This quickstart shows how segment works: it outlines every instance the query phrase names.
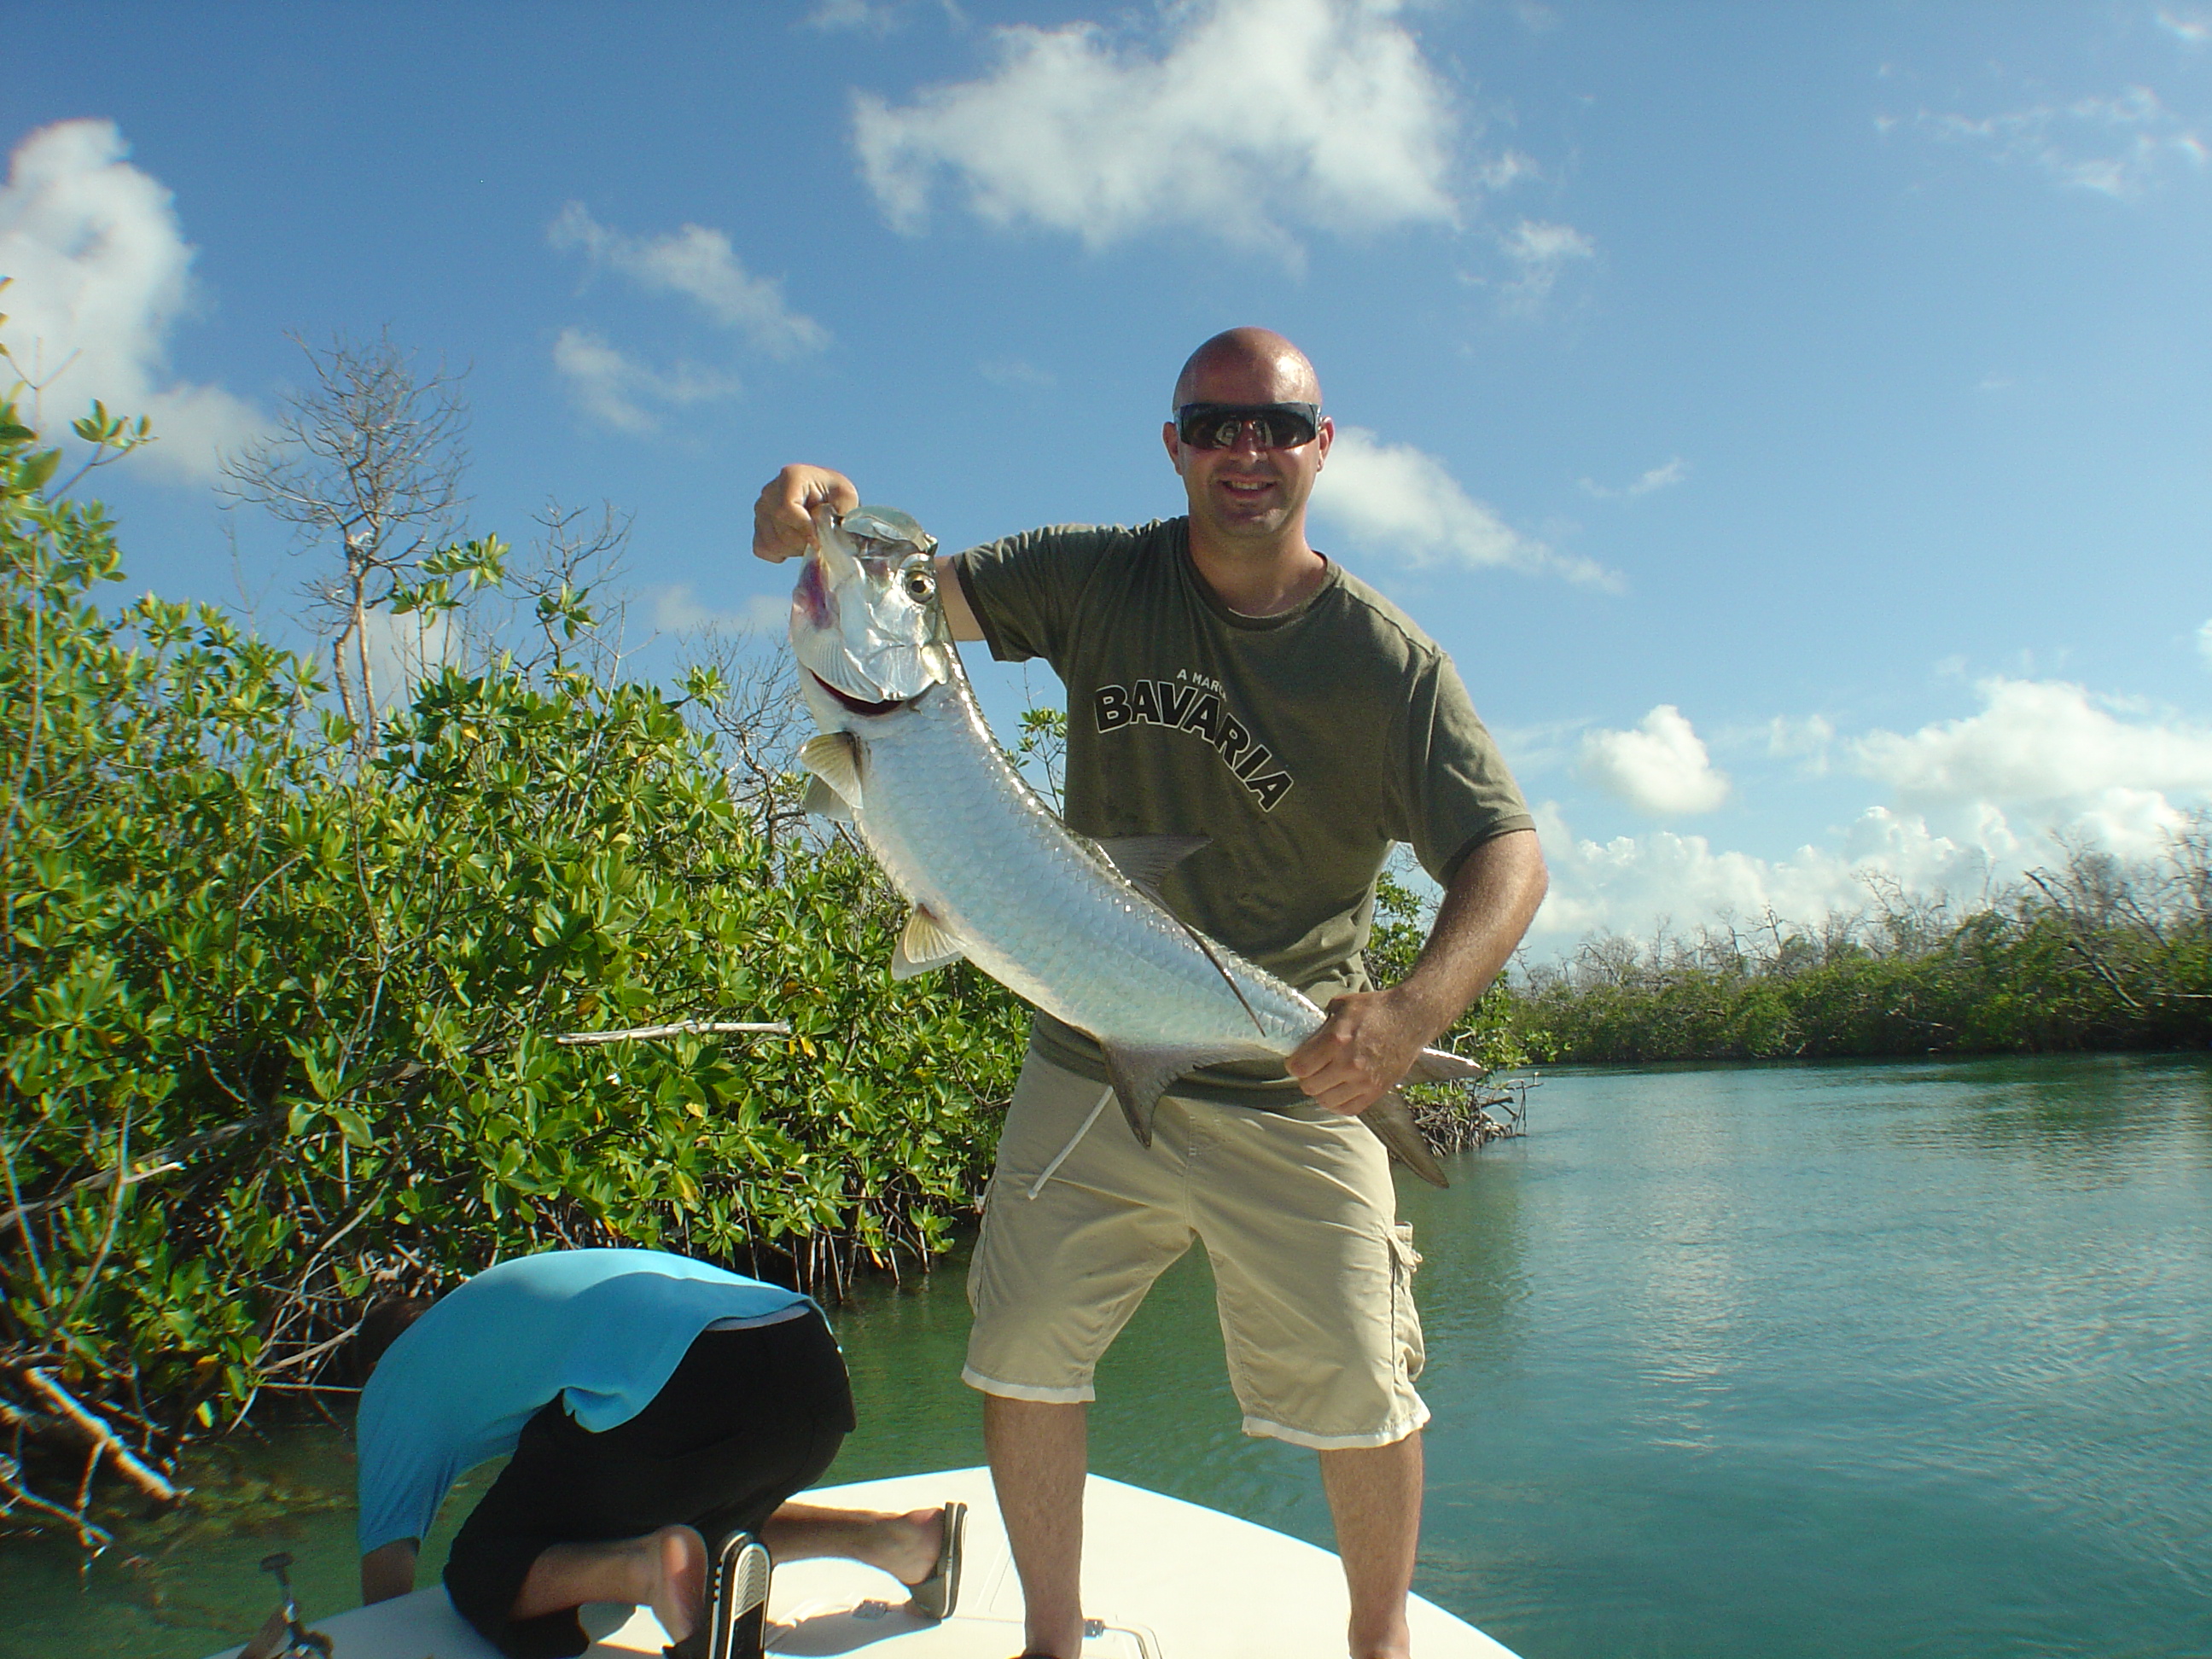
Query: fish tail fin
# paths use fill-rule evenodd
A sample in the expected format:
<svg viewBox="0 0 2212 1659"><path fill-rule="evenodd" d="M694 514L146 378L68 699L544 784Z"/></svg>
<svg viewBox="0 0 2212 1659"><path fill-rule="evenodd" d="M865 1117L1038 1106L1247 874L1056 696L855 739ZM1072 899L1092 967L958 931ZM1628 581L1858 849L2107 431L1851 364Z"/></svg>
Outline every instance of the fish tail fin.
<svg viewBox="0 0 2212 1659"><path fill-rule="evenodd" d="M1360 1114L1362 1121L1395 1158L1430 1185L1448 1189L1450 1182L1420 1133L1405 1096L1393 1088Z"/></svg>
<svg viewBox="0 0 2212 1659"><path fill-rule="evenodd" d="M1159 1099L1179 1079L1203 1066L1235 1060L1248 1060L1268 1053L1255 1044L1215 1044L1201 1047L1148 1048L1105 1042L1103 1047L1109 1081L1139 1144L1150 1147Z"/></svg>

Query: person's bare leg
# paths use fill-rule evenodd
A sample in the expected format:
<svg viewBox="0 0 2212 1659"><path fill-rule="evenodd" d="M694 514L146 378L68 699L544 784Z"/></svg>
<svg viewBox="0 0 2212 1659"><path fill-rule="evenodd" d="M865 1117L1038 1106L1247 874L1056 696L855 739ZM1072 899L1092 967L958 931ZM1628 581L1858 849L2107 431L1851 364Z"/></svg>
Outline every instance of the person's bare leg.
<svg viewBox="0 0 2212 1659"><path fill-rule="evenodd" d="M760 1538L779 1562L824 1556L856 1559L886 1571L909 1587L931 1576L942 1549L944 1515L941 1506L903 1512L857 1511L787 1502L761 1527Z"/></svg>
<svg viewBox="0 0 2212 1659"><path fill-rule="evenodd" d="M1318 1455L1350 1595L1349 1650L1354 1659L1407 1659L1411 1650L1406 1606L1413 1573L1422 1504L1424 1465L1421 1437L1417 1431L1386 1446L1325 1450Z"/></svg>
<svg viewBox="0 0 2212 1659"><path fill-rule="evenodd" d="M510 1617L524 1620L601 1601L649 1605L670 1639L679 1641L688 1635L702 1613L707 1562L705 1545L700 1534L689 1526L671 1526L632 1540L553 1545L537 1556L511 1609Z"/></svg>
<svg viewBox="0 0 2212 1659"><path fill-rule="evenodd" d="M1087 1459L1087 1407L1084 1405L1027 1401L986 1394L984 1402L984 1440L999 1503L1025 1597L1026 1646L1031 1652L1060 1659L1079 1659L1081 1640L1080 1570L1083 1496Z"/></svg>

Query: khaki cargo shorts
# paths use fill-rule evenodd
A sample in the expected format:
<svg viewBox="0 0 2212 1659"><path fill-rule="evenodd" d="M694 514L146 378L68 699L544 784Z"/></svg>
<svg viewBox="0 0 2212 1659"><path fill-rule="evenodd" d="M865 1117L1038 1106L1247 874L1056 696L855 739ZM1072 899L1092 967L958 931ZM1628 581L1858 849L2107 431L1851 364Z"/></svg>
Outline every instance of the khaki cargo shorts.
<svg viewBox="0 0 2212 1659"><path fill-rule="evenodd" d="M1322 1449L1388 1445L1423 1426L1430 1414L1413 1384L1423 1364L1423 1339L1411 1291L1416 1255L1410 1227L1398 1224L1386 1152L1364 1124L1315 1106L1291 1116L1170 1097L1161 1100L1152 1149L1139 1146L1110 1096L1081 1138L1104 1087L1030 1054L1010 1108L968 1283L974 1322L963 1380L987 1394L1051 1403L1091 1401L1095 1365L1161 1273L1200 1241L1212 1261L1230 1378L1249 1433Z"/></svg>

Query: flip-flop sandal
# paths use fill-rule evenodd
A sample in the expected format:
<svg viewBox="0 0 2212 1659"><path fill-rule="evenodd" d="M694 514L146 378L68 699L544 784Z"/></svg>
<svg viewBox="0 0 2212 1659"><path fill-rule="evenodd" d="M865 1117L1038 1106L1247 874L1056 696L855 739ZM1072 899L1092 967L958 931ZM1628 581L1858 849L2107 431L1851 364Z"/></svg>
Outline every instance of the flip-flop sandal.
<svg viewBox="0 0 2212 1659"><path fill-rule="evenodd" d="M943 1535L939 1556L932 1575L909 1588L909 1605L925 1617L940 1621L951 1615L957 1603L961 1572L967 1504L955 1501L943 1506Z"/></svg>

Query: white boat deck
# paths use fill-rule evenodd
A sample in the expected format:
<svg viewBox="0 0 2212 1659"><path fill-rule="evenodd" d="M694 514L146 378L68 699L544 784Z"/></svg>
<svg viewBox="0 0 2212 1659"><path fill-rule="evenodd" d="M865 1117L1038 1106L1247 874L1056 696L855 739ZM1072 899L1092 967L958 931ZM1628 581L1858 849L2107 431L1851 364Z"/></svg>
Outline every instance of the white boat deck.
<svg viewBox="0 0 2212 1659"><path fill-rule="evenodd" d="M1340 1566L1333 1553L1233 1516L1093 1475L1085 1491L1085 1610L1100 1630L1085 1641L1083 1659L1342 1659L1348 1604ZM820 1489L803 1494L808 1503L899 1511L958 1499L969 1504L963 1583L955 1616L937 1625L906 1611L903 1589L891 1577L852 1561L798 1560L775 1567L770 1603L771 1653L793 1656L868 1655L873 1659L1012 1659L1023 1651L1022 1597L987 1470L974 1468ZM334 1659L498 1659L495 1652L458 1618L441 1586L399 1600L308 1621L334 1639ZM1469 1625L1417 1596L1410 1610L1418 1659L1515 1659L1511 1653ZM659 1656L666 1638L649 1611L615 1609L586 1623L601 1634L587 1659Z"/></svg>

